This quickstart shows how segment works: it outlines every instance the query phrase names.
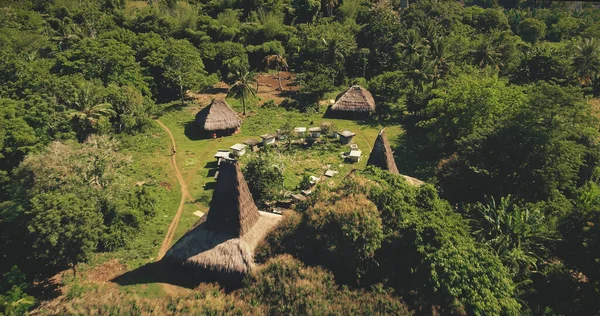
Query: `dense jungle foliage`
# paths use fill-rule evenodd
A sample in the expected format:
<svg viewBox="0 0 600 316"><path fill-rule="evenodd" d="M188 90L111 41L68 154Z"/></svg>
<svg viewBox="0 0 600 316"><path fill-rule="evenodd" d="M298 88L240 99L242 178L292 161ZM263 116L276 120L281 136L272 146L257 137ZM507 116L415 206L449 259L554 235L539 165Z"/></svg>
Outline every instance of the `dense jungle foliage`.
<svg viewBox="0 0 600 316"><path fill-rule="evenodd" d="M600 87L600 7L596 3L510 0L147 0L0 0L0 276L0 313L23 314L40 302L36 285L64 269L73 269L96 253L114 251L126 246L156 213L159 197L155 183L134 185L126 180L132 160L121 148L136 149L131 137L153 131L152 117L187 105L185 91L204 91L221 80L232 85L232 92L246 107L256 71L285 69L298 74L300 89L283 102L287 111L319 111L318 100L357 82L371 91L378 105L372 120L403 127L404 133L395 147L399 170L428 181L423 187L411 187L401 177L373 168L355 172L337 187L320 186L311 198L290 214L259 250L258 259L266 264L246 281L239 293L226 299L231 311L303 314L357 313L594 315L600 313L600 155L598 118ZM248 164L257 185L251 188L259 201L269 196L282 181L274 170L261 170L267 163L260 161ZM253 301L253 306L240 306L238 300Z"/></svg>

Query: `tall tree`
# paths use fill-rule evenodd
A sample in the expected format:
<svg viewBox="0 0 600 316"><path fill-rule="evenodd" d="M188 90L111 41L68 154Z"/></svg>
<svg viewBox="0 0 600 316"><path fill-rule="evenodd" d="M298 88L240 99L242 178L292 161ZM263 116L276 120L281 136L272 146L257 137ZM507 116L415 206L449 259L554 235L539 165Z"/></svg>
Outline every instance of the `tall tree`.
<svg viewBox="0 0 600 316"><path fill-rule="evenodd" d="M281 83L281 79L280 74L281 69L287 70L288 68L287 60L280 54L274 54L266 56L263 60L266 62L268 68L273 67L277 70L278 82L279 85L278 90L283 90Z"/></svg>
<svg viewBox="0 0 600 316"><path fill-rule="evenodd" d="M600 71L600 46L594 38L586 38L576 45L573 60L573 65L577 72L578 73L579 81L582 85L588 85L593 81Z"/></svg>
<svg viewBox="0 0 600 316"><path fill-rule="evenodd" d="M28 226L30 237L33 241L36 259L42 261L48 266L58 268L69 266L75 271L77 263L85 261L96 248L103 225L102 216L91 200L73 193L42 193L31 200L32 208L28 212L32 218Z"/></svg>
<svg viewBox="0 0 600 316"><path fill-rule="evenodd" d="M198 89L204 87L206 80L206 73L204 70L204 65L197 50L187 41L171 41L171 49L170 49L164 60L164 74L165 78L178 85L182 106L185 102L184 95L185 90L190 89Z"/></svg>
<svg viewBox="0 0 600 316"><path fill-rule="evenodd" d="M101 94L102 90L101 83L82 80L76 83L76 90L70 103L72 109L69 115L70 118L75 120L79 126L80 132L79 138L82 142L91 133L96 129L99 120L106 117L108 118L116 116L116 112L112 109L112 105L104 100Z"/></svg>
<svg viewBox="0 0 600 316"><path fill-rule="evenodd" d="M252 96L256 95L256 90L254 88L256 81L256 73L247 69L238 69L233 73L233 77L235 81L230 88L229 95L239 96L242 100L243 111L243 115L246 115L246 98L251 95Z"/></svg>
<svg viewBox="0 0 600 316"><path fill-rule="evenodd" d="M425 39L421 37L417 29L410 29L405 35L397 46L398 48L400 60L404 61L408 65L412 64L422 55L426 54L427 50L427 43Z"/></svg>
<svg viewBox="0 0 600 316"><path fill-rule="evenodd" d="M158 86L159 94L162 94L161 98L169 99L169 97L178 94L183 105L185 103L184 96L186 90L193 90L202 89L208 87L214 83L216 79L214 75L209 76L204 68L204 64L200 55L200 51L187 40L176 40L170 38L161 46L156 50L150 52L143 60L148 64Z"/></svg>
<svg viewBox="0 0 600 316"><path fill-rule="evenodd" d="M342 63L354 48L355 47L349 45L348 41L338 37L331 37L328 39L322 37L322 41L325 45L325 57L330 60L332 69L337 71L333 71L332 80L332 84L335 85L335 79L338 72L337 69L338 69L337 64Z"/></svg>
<svg viewBox="0 0 600 316"><path fill-rule="evenodd" d="M496 42L492 36L482 36L480 41L472 51L471 51L475 62L481 67L489 66L498 70L504 66L501 59L502 55L499 48L497 41Z"/></svg>
<svg viewBox="0 0 600 316"><path fill-rule="evenodd" d="M432 60L431 64L432 72L433 84L433 88L436 88L439 79L442 79L448 74L450 66L448 60L448 53L446 47L446 43L443 37L438 37L431 42L429 55Z"/></svg>

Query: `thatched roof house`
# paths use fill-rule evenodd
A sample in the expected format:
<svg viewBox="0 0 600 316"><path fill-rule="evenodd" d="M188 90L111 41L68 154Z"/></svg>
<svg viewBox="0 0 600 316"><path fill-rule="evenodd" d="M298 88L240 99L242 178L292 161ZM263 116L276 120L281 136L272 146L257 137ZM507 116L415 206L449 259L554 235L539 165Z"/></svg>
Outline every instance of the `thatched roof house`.
<svg viewBox="0 0 600 316"><path fill-rule="evenodd" d="M212 133L233 133L240 127L241 121L235 111L222 99L213 99L211 103L196 114L196 123L206 131Z"/></svg>
<svg viewBox="0 0 600 316"><path fill-rule="evenodd" d="M169 261L193 268L198 276L210 278L216 277L220 280L237 280L254 269L254 250L257 245L281 219L279 215L263 212L259 212L257 208L237 162L233 160L223 160L220 166L218 179L213 195L209 211L183 236L175 244L166 254L165 258Z"/></svg>
<svg viewBox="0 0 600 316"><path fill-rule="evenodd" d="M391 173L396 174L400 174L397 168L390 145L384 131L386 129L382 129L379 133L367 162L367 165L373 165L384 170L387 170Z"/></svg>
<svg viewBox="0 0 600 316"><path fill-rule="evenodd" d="M386 129L382 129L379 134L376 140L366 165L373 165L384 170L387 170L391 173L398 175L400 175L395 162L392 151L387 138L384 131ZM425 183L424 182L416 178L405 175L401 175L408 183L415 186L419 186Z"/></svg>
<svg viewBox="0 0 600 316"><path fill-rule="evenodd" d="M344 92L337 97L335 102L332 106L330 110L331 112L346 113L366 113L375 111L375 102L370 92L358 85L354 85Z"/></svg>

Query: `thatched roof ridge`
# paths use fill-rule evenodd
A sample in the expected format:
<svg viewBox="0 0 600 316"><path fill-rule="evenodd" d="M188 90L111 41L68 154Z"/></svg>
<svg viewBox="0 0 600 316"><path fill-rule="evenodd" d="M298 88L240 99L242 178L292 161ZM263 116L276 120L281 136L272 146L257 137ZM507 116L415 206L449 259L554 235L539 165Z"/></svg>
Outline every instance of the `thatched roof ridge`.
<svg viewBox="0 0 600 316"><path fill-rule="evenodd" d="M355 112L370 112L375 111L375 102L370 92L358 85L353 85L349 89L342 93L336 98L336 102L332 105L331 109L332 111Z"/></svg>
<svg viewBox="0 0 600 316"><path fill-rule="evenodd" d="M239 166L235 160L223 160L220 165L218 179L209 210L187 233L179 239L167 253L165 258L170 261L193 267L199 267L204 271L238 275L248 274L254 268L254 250L257 245L281 219L280 215L258 211Z"/></svg>
<svg viewBox="0 0 600 316"><path fill-rule="evenodd" d="M207 222L208 227L216 231L222 232L226 232L233 235L242 236L258 221L259 215L258 210L244 178L238 163L234 160L223 160L220 165L218 180L213 194L208 213Z"/></svg>
<svg viewBox="0 0 600 316"><path fill-rule="evenodd" d="M379 133L367 162L367 165L373 165L382 169L390 172L394 174L399 174L393 155L392 151L387 138L385 134L384 128Z"/></svg>
<svg viewBox="0 0 600 316"><path fill-rule="evenodd" d="M222 99L213 99L210 104L197 113L196 118L196 123L207 131L211 131L234 130L240 127L241 122L236 112Z"/></svg>

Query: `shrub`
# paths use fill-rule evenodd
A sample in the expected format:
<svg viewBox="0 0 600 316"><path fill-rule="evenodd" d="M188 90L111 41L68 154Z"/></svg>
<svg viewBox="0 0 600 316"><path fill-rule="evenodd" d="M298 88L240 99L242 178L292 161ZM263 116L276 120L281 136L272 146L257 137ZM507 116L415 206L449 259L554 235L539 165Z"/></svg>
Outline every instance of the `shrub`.
<svg viewBox="0 0 600 316"><path fill-rule="evenodd" d="M312 258L318 258L335 272L349 280L357 279L364 273L375 253L381 246L383 235L382 223L375 205L363 195L352 195L339 199L334 204L327 201L320 201L308 210L306 223L309 230L314 232L315 239Z"/></svg>
<svg viewBox="0 0 600 316"><path fill-rule="evenodd" d="M283 187L283 175L273 162L272 157L266 153L261 153L256 157L249 161L243 170L244 175L254 199L258 203L260 203L274 199Z"/></svg>
<svg viewBox="0 0 600 316"><path fill-rule="evenodd" d="M260 302L268 307L268 313L274 315L284 314L295 315L321 315L338 314L342 312L349 314L384 314L409 315L410 313L402 301L383 290L376 292L352 291L345 289L339 289L336 285L332 275L320 268L305 267L301 262L288 255L284 255L272 259L260 268L256 273L245 280L245 287L242 291L242 298Z"/></svg>

